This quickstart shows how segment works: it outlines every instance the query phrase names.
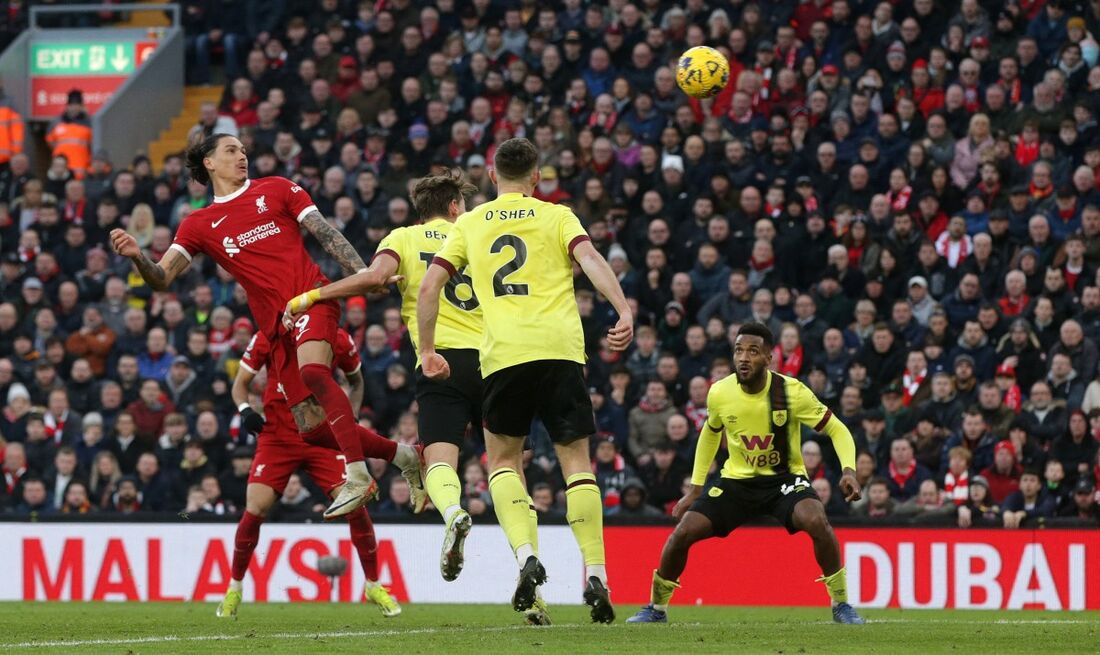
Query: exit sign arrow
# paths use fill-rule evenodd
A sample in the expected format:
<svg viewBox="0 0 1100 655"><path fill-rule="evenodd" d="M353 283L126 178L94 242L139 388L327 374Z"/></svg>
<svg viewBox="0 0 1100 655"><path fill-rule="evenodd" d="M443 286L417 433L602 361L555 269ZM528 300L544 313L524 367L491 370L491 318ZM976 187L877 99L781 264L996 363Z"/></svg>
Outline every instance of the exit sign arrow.
<svg viewBox="0 0 1100 655"><path fill-rule="evenodd" d="M124 46L121 44L117 44L115 50L115 54L111 61L112 66L116 71L120 72L124 70L130 62L129 58L125 56Z"/></svg>

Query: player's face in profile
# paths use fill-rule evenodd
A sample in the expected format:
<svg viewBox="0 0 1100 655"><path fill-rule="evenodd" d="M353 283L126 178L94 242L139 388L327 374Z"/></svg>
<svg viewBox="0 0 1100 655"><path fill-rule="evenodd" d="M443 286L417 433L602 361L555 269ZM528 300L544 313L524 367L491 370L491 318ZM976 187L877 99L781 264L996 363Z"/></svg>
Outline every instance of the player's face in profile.
<svg viewBox="0 0 1100 655"><path fill-rule="evenodd" d="M243 145L236 137L226 137L220 139L214 152L207 158L213 168L213 176L228 180L243 182L248 176L248 159Z"/></svg>
<svg viewBox="0 0 1100 655"><path fill-rule="evenodd" d="M771 351L766 347L762 338L754 335L741 335L736 338L733 354L735 373L740 384L750 384L759 380L765 374L771 358Z"/></svg>

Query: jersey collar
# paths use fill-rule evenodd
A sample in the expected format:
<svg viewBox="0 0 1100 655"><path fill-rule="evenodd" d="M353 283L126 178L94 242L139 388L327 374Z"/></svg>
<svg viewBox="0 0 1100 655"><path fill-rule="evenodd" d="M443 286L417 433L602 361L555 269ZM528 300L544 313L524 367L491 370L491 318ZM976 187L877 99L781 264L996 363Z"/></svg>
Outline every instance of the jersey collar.
<svg viewBox="0 0 1100 655"><path fill-rule="evenodd" d="M213 201L215 203L223 203L228 202L238 197L242 194L249 188L251 181L247 177L245 183L237 190L232 193L225 196L214 196Z"/></svg>
<svg viewBox="0 0 1100 655"><path fill-rule="evenodd" d="M522 193L518 192L510 192L508 193L500 194L497 199L500 200L514 200L528 197Z"/></svg>

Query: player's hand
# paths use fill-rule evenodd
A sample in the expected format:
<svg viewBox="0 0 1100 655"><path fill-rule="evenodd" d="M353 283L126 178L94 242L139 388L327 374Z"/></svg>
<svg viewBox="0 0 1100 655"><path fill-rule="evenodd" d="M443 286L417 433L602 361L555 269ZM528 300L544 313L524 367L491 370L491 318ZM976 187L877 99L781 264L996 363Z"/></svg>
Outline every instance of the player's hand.
<svg viewBox="0 0 1100 655"><path fill-rule="evenodd" d="M693 485L691 490L680 499L672 510L672 516L677 519L681 518L684 514L691 506L702 494L702 487Z"/></svg>
<svg viewBox="0 0 1100 655"><path fill-rule="evenodd" d="M632 314L628 312L620 316L617 324L608 331L607 339L609 347L614 351L623 351L629 346L633 339L633 318Z"/></svg>
<svg viewBox="0 0 1100 655"><path fill-rule="evenodd" d="M123 257L134 258L141 256L141 250L135 238L122 229L113 229L110 234L111 245L115 252Z"/></svg>
<svg viewBox="0 0 1100 655"><path fill-rule="evenodd" d="M855 472L851 469L845 469L839 483L840 488L847 502L858 501L861 497L861 486L856 477Z"/></svg>
<svg viewBox="0 0 1100 655"><path fill-rule="evenodd" d="M320 298L320 289L314 289L296 296L286 304L282 320L283 326L290 331L293 327L298 315L308 311Z"/></svg>
<svg viewBox="0 0 1100 655"><path fill-rule="evenodd" d="M424 375L430 379L437 380L444 380L450 377L450 369L447 360L441 355L435 352L431 352L422 357L422 370Z"/></svg>
<svg viewBox="0 0 1100 655"><path fill-rule="evenodd" d="M241 420L241 431L246 435L254 434L257 435L261 432L265 424L264 417L248 406L240 412Z"/></svg>

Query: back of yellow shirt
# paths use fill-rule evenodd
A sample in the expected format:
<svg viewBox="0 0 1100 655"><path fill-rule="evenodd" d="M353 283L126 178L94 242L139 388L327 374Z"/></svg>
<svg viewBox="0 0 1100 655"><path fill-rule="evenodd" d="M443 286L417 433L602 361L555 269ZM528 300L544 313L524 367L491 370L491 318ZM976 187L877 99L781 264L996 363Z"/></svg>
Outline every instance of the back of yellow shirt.
<svg viewBox="0 0 1100 655"><path fill-rule="evenodd" d="M717 432L726 431L729 456L721 472L723 478L743 479L777 474L773 468L781 462L780 450L783 445L777 443L773 432L769 392L772 384L785 383L789 410L780 418L786 421L788 438L787 448L789 473L806 476L806 470L801 455L801 426L806 425L820 432L832 414L803 383L796 379L769 372L769 381L761 392L754 394L746 393L733 374L712 385L708 395L708 426Z"/></svg>
<svg viewBox="0 0 1100 655"><path fill-rule="evenodd" d="M394 229L379 245L376 256L386 253L395 257L399 262L397 273L405 278L397 285L402 295L401 313L419 357L418 326L416 316L416 304L421 283L435 255L442 250L453 227L453 223L437 217L423 224ZM457 270L448 282L441 294L436 336L436 349L477 349L482 338L482 313L469 278L463 270Z"/></svg>
<svg viewBox="0 0 1100 655"><path fill-rule="evenodd" d="M483 377L504 368L536 360L564 360L584 363L584 339L574 293L571 254L573 246L589 237L570 208L537 200L518 193L507 193L460 216L438 258L457 271L466 266L482 308L485 329L480 351Z"/></svg>

